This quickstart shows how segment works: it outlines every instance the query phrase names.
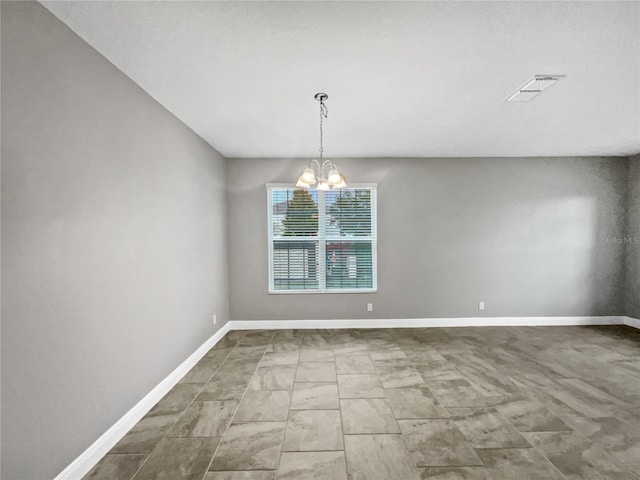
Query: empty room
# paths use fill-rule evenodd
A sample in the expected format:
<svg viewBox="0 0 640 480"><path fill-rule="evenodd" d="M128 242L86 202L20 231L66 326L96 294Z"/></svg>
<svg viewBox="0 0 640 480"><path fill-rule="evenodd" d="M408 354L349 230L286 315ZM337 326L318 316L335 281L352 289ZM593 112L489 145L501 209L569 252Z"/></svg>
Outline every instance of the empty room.
<svg viewBox="0 0 640 480"><path fill-rule="evenodd" d="M640 480L640 1L42 1L0 1L1 143L1 479L14 480Z"/></svg>

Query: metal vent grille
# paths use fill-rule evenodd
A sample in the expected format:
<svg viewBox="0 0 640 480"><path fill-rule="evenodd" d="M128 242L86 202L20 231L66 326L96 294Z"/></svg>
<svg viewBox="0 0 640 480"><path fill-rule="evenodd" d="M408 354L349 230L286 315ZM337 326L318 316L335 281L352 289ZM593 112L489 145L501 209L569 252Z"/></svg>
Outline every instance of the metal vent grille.
<svg viewBox="0 0 640 480"><path fill-rule="evenodd" d="M526 82L519 88L508 96L505 101L513 102L513 101L517 102L530 101L559 80L565 76L561 75L535 75Z"/></svg>

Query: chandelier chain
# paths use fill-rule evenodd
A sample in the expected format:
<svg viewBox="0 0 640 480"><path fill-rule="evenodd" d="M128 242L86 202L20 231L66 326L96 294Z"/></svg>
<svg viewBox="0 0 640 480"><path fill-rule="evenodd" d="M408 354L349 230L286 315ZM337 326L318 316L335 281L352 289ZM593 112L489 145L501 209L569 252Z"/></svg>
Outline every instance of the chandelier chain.
<svg viewBox="0 0 640 480"><path fill-rule="evenodd" d="M328 112L328 110L323 100L320 100L320 147L319 149L320 157L321 161L323 157L323 118L327 118Z"/></svg>

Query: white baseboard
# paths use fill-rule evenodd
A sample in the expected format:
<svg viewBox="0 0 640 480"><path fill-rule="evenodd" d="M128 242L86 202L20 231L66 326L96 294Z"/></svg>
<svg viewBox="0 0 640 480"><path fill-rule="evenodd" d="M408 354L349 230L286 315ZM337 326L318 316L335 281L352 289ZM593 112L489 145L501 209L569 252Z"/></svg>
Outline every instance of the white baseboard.
<svg viewBox="0 0 640 480"><path fill-rule="evenodd" d="M621 318L623 318L624 325L625 325L638 329L640 329L640 319L638 319L631 317L626 316Z"/></svg>
<svg viewBox="0 0 640 480"><path fill-rule="evenodd" d="M443 318L386 319L313 320L233 320L228 322L231 330L276 329L338 329L361 328L414 328L447 327L507 326L569 326L592 325L615 325L626 324L624 318L619 316L571 316L567 317L477 317Z"/></svg>
<svg viewBox="0 0 640 480"><path fill-rule="evenodd" d="M58 475L54 480L79 480L90 471L111 448L172 388L176 385L179 381L230 329L228 322L204 343L180 365L155 387L90 446Z"/></svg>

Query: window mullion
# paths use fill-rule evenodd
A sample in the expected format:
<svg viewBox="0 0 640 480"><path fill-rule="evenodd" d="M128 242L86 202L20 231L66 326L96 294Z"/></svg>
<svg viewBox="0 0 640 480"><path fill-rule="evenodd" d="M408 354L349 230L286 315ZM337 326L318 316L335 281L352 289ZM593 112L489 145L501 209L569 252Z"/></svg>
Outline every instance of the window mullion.
<svg viewBox="0 0 640 480"><path fill-rule="evenodd" d="M318 231L319 253L319 283L320 291L326 291L326 238L325 240L326 232L326 221L325 217L326 213L325 202L325 191L318 191Z"/></svg>

